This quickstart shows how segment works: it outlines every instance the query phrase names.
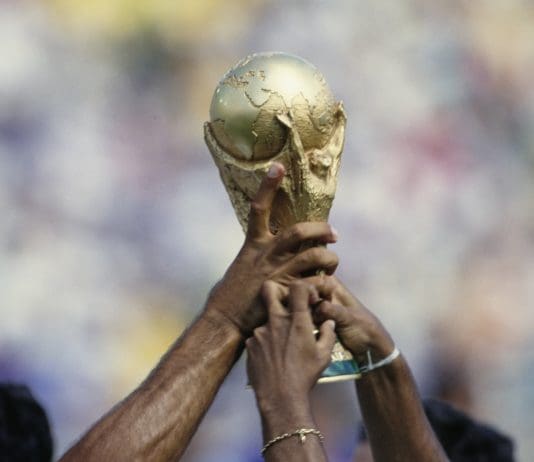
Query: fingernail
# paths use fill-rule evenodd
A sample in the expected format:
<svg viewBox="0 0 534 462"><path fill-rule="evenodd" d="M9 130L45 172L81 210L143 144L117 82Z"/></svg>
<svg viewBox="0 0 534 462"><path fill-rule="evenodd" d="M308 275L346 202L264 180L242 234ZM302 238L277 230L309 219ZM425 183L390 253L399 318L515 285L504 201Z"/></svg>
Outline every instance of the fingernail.
<svg viewBox="0 0 534 462"><path fill-rule="evenodd" d="M327 322L332 330L336 330L335 329L336 324L334 320L328 320L325 322Z"/></svg>
<svg viewBox="0 0 534 462"><path fill-rule="evenodd" d="M331 227L331 233L334 240L337 241L339 237L339 235L337 231L334 227L331 226L330 229Z"/></svg>
<svg viewBox="0 0 534 462"><path fill-rule="evenodd" d="M273 163L270 167L266 175L270 178L277 178L282 173L283 167L281 164L277 163Z"/></svg>

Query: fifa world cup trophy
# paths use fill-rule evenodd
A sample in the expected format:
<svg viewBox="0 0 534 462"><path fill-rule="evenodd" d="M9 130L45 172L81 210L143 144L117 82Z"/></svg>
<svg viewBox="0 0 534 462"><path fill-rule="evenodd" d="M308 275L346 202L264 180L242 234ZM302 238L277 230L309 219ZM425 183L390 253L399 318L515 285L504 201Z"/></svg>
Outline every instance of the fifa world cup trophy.
<svg viewBox="0 0 534 462"><path fill-rule="evenodd" d="M242 60L225 74L215 90L210 109L210 121L204 124L205 140L212 155L241 225L246 231L251 200L273 161L283 164L287 172L274 200L270 226L273 233L302 221L326 221L334 198L341 155L343 149L346 118L341 102L336 102L324 78L312 64L288 53L255 53ZM319 381L335 381L357 377L359 369L349 353L337 341L332 354L332 362Z"/></svg>

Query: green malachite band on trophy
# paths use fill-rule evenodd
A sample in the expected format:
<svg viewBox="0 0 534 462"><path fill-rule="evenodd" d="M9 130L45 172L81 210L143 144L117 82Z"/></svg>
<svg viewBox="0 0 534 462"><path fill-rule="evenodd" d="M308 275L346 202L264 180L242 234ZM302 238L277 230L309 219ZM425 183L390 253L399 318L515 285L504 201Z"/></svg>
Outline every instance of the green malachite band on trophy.
<svg viewBox="0 0 534 462"><path fill-rule="evenodd" d="M320 383L326 383L330 382L346 380L351 379L356 379L360 377L361 373L357 364L352 358L348 360L334 361L323 371L319 380Z"/></svg>
<svg viewBox="0 0 534 462"><path fill-rule="evenodd" d="M364 375L370 372L390 364L399 357L401 353L397 347L395 346L392 352L386 357L376 362L373 362L370 350L367 351L367 363L358 365L354 359L333 359L329 366L324 370L319 379L319 383L332 382L353 379L359 379ZM334 355L336 349L337 343L334 347ZM340 351L338 346L338 352Z"/></svg>

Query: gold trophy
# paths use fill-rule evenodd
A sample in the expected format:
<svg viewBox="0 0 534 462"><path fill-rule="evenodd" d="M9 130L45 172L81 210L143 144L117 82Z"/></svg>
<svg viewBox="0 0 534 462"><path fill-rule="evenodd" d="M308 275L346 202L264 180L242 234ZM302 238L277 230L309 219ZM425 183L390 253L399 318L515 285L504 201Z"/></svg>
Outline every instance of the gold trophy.
<svg viewBox="0 0 534 462"><path fill-rule="evenodd" d="M287 172L276 195L271 216L270 228L275 233L296 223L306 221L327 221L337 185L337 175L343 148L346 117L341 102L336 102L324 78L312 64L301 58L285 53L272 52L253 54L240 61L223 76L214 93L210 110L210 121L204 124L205 140L216 164L241 226L246 230L251 201L273 160L283 164ZM358 367L349 353L337 341L332 354L332 364L325 370L319 382L343 380L359 376Z"/></svg>

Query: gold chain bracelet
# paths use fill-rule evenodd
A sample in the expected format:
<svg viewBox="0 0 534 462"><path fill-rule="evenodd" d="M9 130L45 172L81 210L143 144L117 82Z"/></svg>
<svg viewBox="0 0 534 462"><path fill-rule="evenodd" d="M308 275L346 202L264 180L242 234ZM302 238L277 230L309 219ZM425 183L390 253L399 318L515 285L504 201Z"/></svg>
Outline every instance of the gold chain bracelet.
<svg viewBox="0 0 534 462"><path fill-rule="evenodd" d="M269 447L270 447L276 443L283 440L294 436L298 436L301 444L304 444L306 440L306 435L312 434L318 437L321 444L323 444L324 438L321 432L315 429L310 429L302 428L290 433L285 433L274 438L265 444L261 451L261 455L263 456Z"/></svg>

